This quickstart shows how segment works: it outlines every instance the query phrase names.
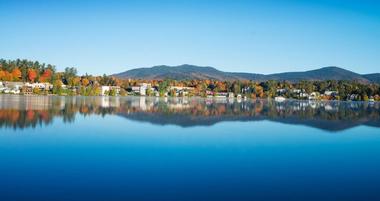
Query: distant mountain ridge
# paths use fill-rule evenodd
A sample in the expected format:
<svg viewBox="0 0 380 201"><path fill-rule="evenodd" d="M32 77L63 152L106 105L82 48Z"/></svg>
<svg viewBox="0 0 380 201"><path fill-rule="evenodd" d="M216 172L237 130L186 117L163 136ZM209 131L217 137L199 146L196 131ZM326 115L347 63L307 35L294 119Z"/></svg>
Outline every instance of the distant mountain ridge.
<svg viewBox="0 0 380 201"><path fill-rule="evenodd" d="M178 66L167 66L165 65L155 66L148 68L137 68L113 75L113 76L126 79L127 78L135 79L152 80L172 79L175 80L202 80L206 79L215 80L253 80L257 81L278 80L285 80L294 82L304 80L353 80L365 83L380 83L380 73L366 74L359 74L342 68L331 66L309 71L297 72L290 72L270 74L264 75L264 74L229 72L220 71L213 67L204 67L186 64Z"/></svg>

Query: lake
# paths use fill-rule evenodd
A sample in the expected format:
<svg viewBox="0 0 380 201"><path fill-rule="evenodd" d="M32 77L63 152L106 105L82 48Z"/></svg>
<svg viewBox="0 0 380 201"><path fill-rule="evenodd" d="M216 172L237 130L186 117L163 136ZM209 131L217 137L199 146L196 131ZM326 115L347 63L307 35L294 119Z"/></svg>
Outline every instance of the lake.
<svg viewBox="0 0 380 201"><path fill-rule="evenodd" d="M63 97L0 95L0 200L166 200L353 200L380 200L380 104L364 102L327 102L252 100L242 101L227 99L123 97Z"/></svg>

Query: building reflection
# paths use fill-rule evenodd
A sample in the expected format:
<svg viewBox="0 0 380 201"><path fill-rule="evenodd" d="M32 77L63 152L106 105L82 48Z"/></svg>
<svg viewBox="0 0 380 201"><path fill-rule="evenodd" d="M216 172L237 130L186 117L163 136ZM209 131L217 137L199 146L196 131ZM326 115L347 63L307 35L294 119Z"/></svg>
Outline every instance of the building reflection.
<svg viewBox="0 0 380 201"><path fill-rule="evenodd" d="M116 115L132 120L152 123L158 125L175 125L184 127L199 126L208 126L225 121L248 121L267 120L291 124L300 124L314 127L330 131L339 131L361 125L380 127L380 103L357 102L319 101L290 101L278 102L267 100L242 100L210 98L169 98L147 97L74 97L42 96L22 96L0 95L0 127L21 128L33 127L51 124L54 118L62 118L64 122L69 123L75 121L75 115L99 115L103 116L107 114Z"/></svg>

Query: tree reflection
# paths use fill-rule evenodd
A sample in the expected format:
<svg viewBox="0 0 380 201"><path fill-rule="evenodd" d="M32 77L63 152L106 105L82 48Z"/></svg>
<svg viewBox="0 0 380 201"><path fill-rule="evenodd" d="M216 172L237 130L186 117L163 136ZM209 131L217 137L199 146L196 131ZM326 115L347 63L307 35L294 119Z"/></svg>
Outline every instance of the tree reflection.
<svg viewBox="0 0 380 201"><path fill-rule="evenodd" d="M173 98L131 97L85 97L33 96L20 96L2 95L0 98L0 127L7 127L16 129L20 129L52 124L54 118L62 118L64 123L70 123L75 121L76 115L98 115L103 116L108 115L118 115L133 120L153 123L159 125L176 125L184 127L197 126L207 126L224 121L246 121L267 120L292 124L300 124L314 127L330 131L337 131L361 125L380 127L380 110L379 103L357 102L348 102L328 101L324 102L294 101L276 102L268 100L259 100L237 101L233 99Z"/></svg>

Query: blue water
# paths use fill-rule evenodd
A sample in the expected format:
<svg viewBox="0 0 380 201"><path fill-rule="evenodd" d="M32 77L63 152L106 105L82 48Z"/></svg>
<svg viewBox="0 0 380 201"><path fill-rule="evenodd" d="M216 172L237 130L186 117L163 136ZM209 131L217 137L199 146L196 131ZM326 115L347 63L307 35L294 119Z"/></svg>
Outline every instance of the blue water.
<svg viewBox="0 0 380 201"><path fill-rule="evenodd" d="M64 99L65 107L50 104L50 98L44 107L28 99L20 98L16 101L7 97L0 102L0 129L0 200L249 200L380 200L380 128L372 125L378 123L378 117L370 117L371 125L364 124L362 118L360 124L350 121L353 125L343 129L327 129L303 123L291 123L273 120L273 116L253 120L249 118L240 119L227 112L220 112L206 118L217 118L218 120L209 125L190 124L185 126L177 122L163 124L143 117L150 115L158 115L158 119L169 118L173 115L179 115L187 121L194 122L201 117L193 115L203 109L194 110L194 103L185 104L187 109L175 109L175 114L159 108L170 104L160 100L148 114L144 105L133 106L134 98L131 104L122 101L131 101L131 98L117 100L123 103L114 107L83 103L88 99L82 98L69 107L68 100ZM104 108L109 112L86 112L82 105ZM45 112L51 115L50 121L42 121L39 115ZM69 121L63 115L69 112L67 108L76 109ZM220 111L228 111L220 108L224 103L211 102ZM323 120L324 115L318 112L318 116L313 116L307 121L313 121L318 117ZM16 119L14 111L30 112L25 117L19 113ZM376 107L371 109L371 116L380 112ZM135 113L141 114L142 118L130 118ZM17 102L19 106L15 107L5 101ZM339 116L337 124L345 123ZM37 121L33 125L25 124L29 121ZM186 112L190 106L192 114ZM279 116L284 115L279 110ZM245 110L238 110L242 114Z"/></svg>

